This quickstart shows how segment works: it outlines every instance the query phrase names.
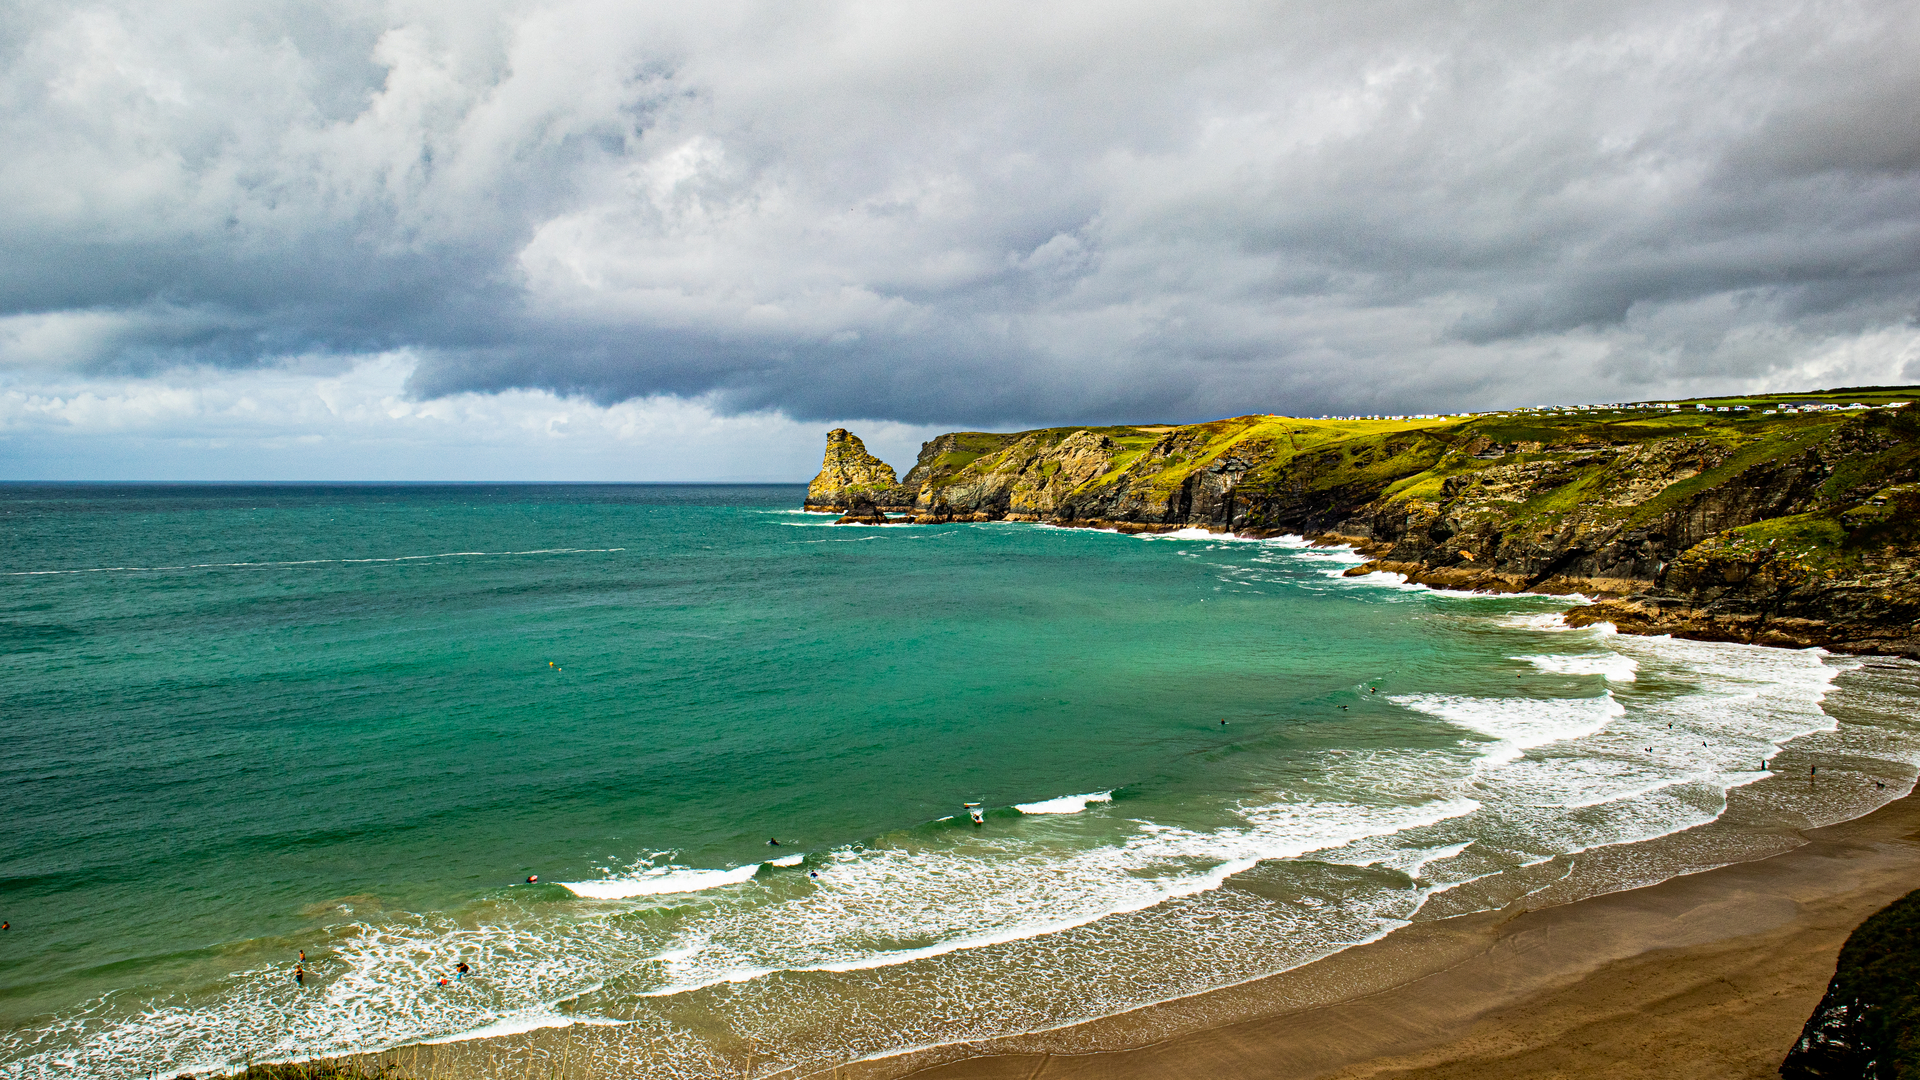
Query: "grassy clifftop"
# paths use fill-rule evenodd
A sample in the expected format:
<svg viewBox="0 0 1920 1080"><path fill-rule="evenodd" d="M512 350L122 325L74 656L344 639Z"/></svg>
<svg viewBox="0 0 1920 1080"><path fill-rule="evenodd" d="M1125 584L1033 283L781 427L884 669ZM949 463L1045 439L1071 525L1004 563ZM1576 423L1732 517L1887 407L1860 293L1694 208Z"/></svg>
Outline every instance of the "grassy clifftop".
<svg viewBox="0 0 1920 1080"><path fill-rule="evenodd" d="M927 442L894 501L916 521L1024 520L1140 531L1198 526L1246 534L1300 533L1356 543L1383 568L1429 583L1480 589L1582 592L1611 600L1583 613L1639 630L1754 641L1914 653L1920 469L1920 387L1897 387L1427 417L1301 418L1255 414L1199 424L1053 428L1011 433L957 432Z"/></svg>

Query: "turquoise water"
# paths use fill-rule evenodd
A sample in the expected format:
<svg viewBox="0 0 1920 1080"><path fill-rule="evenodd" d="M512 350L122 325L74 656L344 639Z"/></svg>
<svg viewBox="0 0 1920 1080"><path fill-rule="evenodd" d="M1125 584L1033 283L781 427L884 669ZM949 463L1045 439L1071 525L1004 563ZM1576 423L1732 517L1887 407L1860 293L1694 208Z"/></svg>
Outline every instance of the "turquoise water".
<svg viewBox="0 0 1920 1080"><path fill-rule="evenodd" d="M0 844L0 1068L7 1075L125 1075L579 1022L621 1032L628 1067L643 1075L700 1075L745 1036L813 1065L943 1038L1032 1028L1257 975L1385 931L1431 902L1572 851L1669 832L1712 818L1783 741L1835 726L1820 704L1848 660L1565 630L1553 598L1454 596L1338 574L1357 559L1341 551L1193 535L1152 539L1015 524L845 528L797 511L799 486L50 487L1 487L0 788L8 792ZM1883 756L1904 760L1909 732L1888 721ZM440 987L462 959L474 977Z"/></svg>

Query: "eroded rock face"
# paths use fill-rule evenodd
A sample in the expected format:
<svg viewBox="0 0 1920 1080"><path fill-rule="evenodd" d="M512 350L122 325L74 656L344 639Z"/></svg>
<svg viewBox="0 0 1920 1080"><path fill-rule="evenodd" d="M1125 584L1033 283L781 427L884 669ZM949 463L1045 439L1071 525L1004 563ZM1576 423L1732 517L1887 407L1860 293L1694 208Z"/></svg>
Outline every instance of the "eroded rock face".
<svg viewBox="0 0 1920 1080"><path fill-rule="evenodd" d="M1109 437L1081 429L1056 442L1044 436L1052 433L1030 433L1002 449L975 460L966 471L942 484L930 478L920 489L916 504L916 517L927 521L976 520L1050 521L1058 517L1064 498L1108 470L1118 446Z"/></svg>
<svg viewBox="0 0 1920 1080"><path fill-rule="evenodd" d="M912 508L912 495L899 484L893 468L867 451L862 440L845 429L834 429L828 433L822 469L808 486L804 509L847 514L860 510L865 517L892 511L906 512Z"/></svg>

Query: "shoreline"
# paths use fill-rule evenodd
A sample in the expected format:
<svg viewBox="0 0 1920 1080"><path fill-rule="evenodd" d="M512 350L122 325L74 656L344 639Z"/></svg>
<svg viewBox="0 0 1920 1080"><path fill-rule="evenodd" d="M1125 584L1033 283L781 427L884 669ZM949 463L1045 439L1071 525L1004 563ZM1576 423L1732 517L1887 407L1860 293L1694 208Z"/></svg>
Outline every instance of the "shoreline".
<svg viewBox="0 0 1920 1080"><path fill-rule="evenodd" d="M1295 968L1253 980L1035 1032L910 1048L810 1072L753 1070L748 1057L716 1063L716 1074L783 1080L1379 1080L1390 1078L1521 1080L1534 1077L1770 1078L1825 990L1841 945L1859 922L1920 884L1920 796L1911 791L1862 816L1796 832L1788 850L1574 900L1469 913L1409 925ZM617 1028L575 1026L404 1048L340 1060L397 1063L404 1075L520 1078L538 1063L539 1075L592 1080L637 1074Z"/></svg>
<svg viewBox="0 0 1920 1080"><path fill-rule="evenodd" d="M1861 920L1920 884L1920 798L1910 792L1864 816L1804 831L1803 843L1785 852L1561 904L1464 915L1413 925L1285 973L1044 1033L918 1050L811 1075L866 1080L911 1076L944 1079L1197 1077L1581 1076L1771 1077L1826 987L1840 946ZM1131 1047L1089 1051L1073 1046L1097 1027L1149 1029L1217 995L1241 1000L1215 1003L1245 1014L1139 1041Z"/></svg>
<svg viewBox="0 0 1920 1080"><path fill-rule="evenodd" d="M1420 918L1285 971L1024 1033L905 1047L806 1073L797 1068L752 1072L754 1077L827 1077L874 1080L923 1075L966 1080L1033 1075L1105 1077L1187 1076L1163 1058L1174 1051L1211 1063L1193 1076L1347 1076L1341 1071L1382 1056L1432 1050L1503 1009L1542 1007L1568 980L1593 976L1593 959L1632 965L1651 951L1703 943L1674 938L1669 922L1721 928L1705 945L1723 947L1730 927L1779 919L1779 889L1767 884L1786 858L1815 844L1874 845L1890 818L1920 839L1920 798L1913 796L1914 766L1878 755L1856 735L1872 730L1870 694L1897 683L1920 687L1913 664L1895 659L1879 672L1855 659L1825 700L1837 727L1800 735L1780 748L1775 776L1731 789L1718 817L1675 833L1575 852L1484 883L1467 882L1430 898ZM621 1027L570 1027L400 1049L399 1060L425 1075L520 1076L527 1062L566 1063L557 1075L590 1078L648 1074L645 1034ZM1822 992L1841 942L1856 923L1920 881L1920 845L1905 844L1893 876L1862 884L1822 869L1810 877L1817 900L1844 911L1808 949L1802 941L1799 974L1767 990L1800 995L1770 1021L1780 1044L1754 1076L1770 1075ZM1309 1046L1320 1022L1301 1019L1392 997L1391 1016L1358 1023L1363 1034L1396 1031L1398 1041L1355 1056L1354 1048L1374 1045L1349 1034L1335 1048ZM1551 969L1513 971L1516 950L1536 961L1537 947L1514 945L1542 927L1585 943ZM1690 896L1665 922L1623 921L1616 910L1640 912L1645 896L1670 906ZM744 1047L735 1044L719 1074L745 1075ZM1802 785L1810 761L1820 766L1818 798ZM1448 988L1442 972L1477 971L1476 979ZM1399 1028L1403 1014L1427 1025L1411 1035ZM1274 1061L1297 1059L1301 1068L1276 1072ZM1253 1064L1237 1074L1234 1055L1245 1053ZM1757 875L1758 884L1726 885L1742 875ZM1756 915L1712 916L1722 908ZM1289 1023L1306 1031L1275 1035Z"/></svg>

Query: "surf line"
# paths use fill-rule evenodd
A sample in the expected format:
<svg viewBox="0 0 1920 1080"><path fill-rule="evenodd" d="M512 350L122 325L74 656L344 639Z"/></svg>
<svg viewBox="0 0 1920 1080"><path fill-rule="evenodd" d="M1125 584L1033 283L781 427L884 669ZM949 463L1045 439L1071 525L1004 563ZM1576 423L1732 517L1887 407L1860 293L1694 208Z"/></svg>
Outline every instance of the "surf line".
<svg viewBox="0 0 1920 1080"><path fill-rule="evenodd" d="M3 572L0 576L40 576L82 574L109 572L158 572L195 569L266 568L332 564L354 564L391 563L464 557L495 557L623 552L625 547L586 549L571 548L516 551L465 551L392 557L296 560L292 561L237 562L159 566L123 566L71 569Z"/></svg>

